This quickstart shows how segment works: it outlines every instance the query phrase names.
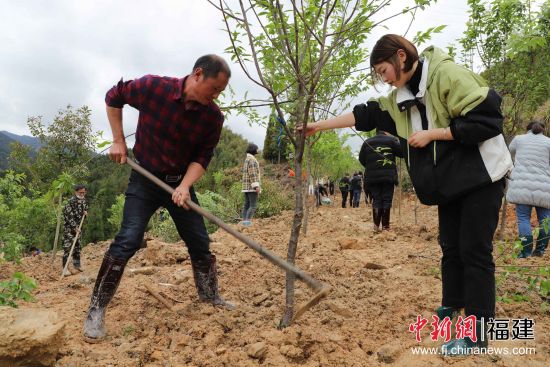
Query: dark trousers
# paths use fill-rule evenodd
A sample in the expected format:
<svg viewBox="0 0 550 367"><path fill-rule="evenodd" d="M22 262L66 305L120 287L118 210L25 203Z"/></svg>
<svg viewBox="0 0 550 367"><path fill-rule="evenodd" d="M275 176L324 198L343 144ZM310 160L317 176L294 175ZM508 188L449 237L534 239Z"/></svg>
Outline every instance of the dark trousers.
<svg viewBox="0 0 550 367"><path fill-rule="evenodd" d="M186 244L192 261L210 260L209 239L203 219L200 215L191 210L186 210L175 205L171 199L171 195L135 171L132 171L127 189L121 227L110 247L108 252L114 259L129 260L141 246L146 227L153 213L161 206L167 209L175 224L180 236ZM190 192L192 201L198 204L197 196L192 188ZM173 187L177 187L180 183L167 183Z"/></svg>
<svg viewBox="0 0 550 367"><path fill-rule="evenodd" d="M348 195L348 191L341 191L342 197L342 208L345 208L346 206Z"/></svg>
<svg viewBox="0 0 550 367"><path fill-rule="evenodd" d="M370 193L372 197L372 202L373 208L378 209L388 209L392 207L392 203L394 191L394 183L381 183L379 184L370 184L366 187Z"/></svg>
<svg viewBox="0 0 550 367"><path fill-rule="evenodd" d="M257 192L244 192L245 197L243 210L242 213L243 220L246 221L252 219L256 211L257 206L258 194Z"/></svg>
<svg viewBox="0 0 550 367"><path fill-rule="evenodd" d="M353 190L353 207L359 207L360 199L362 190L358 189L360 190L355 189L357 190Z"/></svg>
<svg viewBox="0 0 550 367"><path fill-rule="evenodd" d="M441 263L443 290L442 305L448 307L465 308L465 314L488 318L495 316L495 267L492 254L493 246L493 236L498 223L500 206L503 195L504 185L503 180L487 185L438 207L440 244L443 254Z"/></svg>
<svg viewBox="0 0 550 367"><path fill-rule="evenodd" d="M63 241L63 245L62 245L64 252L64 257L68 258L70 251L76 235L76 229L68 229L66 228L64 232ZM80 261L81 246L80 237L76 242L73 251L72 255L73 261L78 262Z"/></svg>

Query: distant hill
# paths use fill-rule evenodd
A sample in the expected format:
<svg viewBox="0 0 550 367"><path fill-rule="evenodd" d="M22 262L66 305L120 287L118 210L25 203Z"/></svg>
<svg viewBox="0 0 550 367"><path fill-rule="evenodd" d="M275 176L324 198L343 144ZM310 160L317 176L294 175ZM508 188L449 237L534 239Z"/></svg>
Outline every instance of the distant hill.
<svg viewBox="0 0 550 367"><path fill-rule="evenodd" d="M16 141L19 141L21 144L28 145L32 147L36 150L41 147L40 141L39 139L31 136L14 134L6 131L0 131L0 134L3 134L8 137Z"/></svg>
<svg viewBox="0 0 550 367"><path fill-rule="evenodd" d="M38 150L40 147L40 142L38 138L36 138L24 135L22 136L5 131L0 131L0 170L6 169L9 166L7 161L11 151L10 145L14 142L18 141L22 144L31 146L34 150Z"/></svg>

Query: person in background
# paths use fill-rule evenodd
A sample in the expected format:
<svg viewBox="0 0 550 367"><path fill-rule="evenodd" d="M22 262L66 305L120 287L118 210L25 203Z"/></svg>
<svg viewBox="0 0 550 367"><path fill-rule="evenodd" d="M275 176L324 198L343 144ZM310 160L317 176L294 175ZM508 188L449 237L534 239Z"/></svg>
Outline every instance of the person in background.
<svg viewBox="0 0 550 367"><path fill-rule="evenodd" d="M522 249L519 254L518 258L526 258L532 255L537 256L543 256L548 245L550 235L548 229L550 217L550 139L543 134L544 126L540 121L531 121L527 127L528 133L514 137L509 147L511 152L515 157L515 166L512 172L506 196L508 202L516 204L516 213L518 225L518 232L522 245ZM535 248L533 253L533 236L531 228L531 215L533 207L536 212L539 225L539 229Z"/></svg>
<svg viewBox="0 0 550 367"><path fill-rule="evenodd" d="M359 207L361 194L362 190L362 181L361 176L359 172L355 172L351 181L350 185L352 194L353 194L353 198L352 207L357 208Z"/></svg>
<svg viewBox="0 0 550 367"><path fill-rule="evenodd" d="M247 146L246 155L242 170L242 191L244 194L244 205L242 213L242 225L247 227L252 224L251 220L256 212L258 198L261 191L260 182L260 171L259 164L255 157L258 152L258 146L252 143Z"/></svg>
<svg viewBox="0 0 550 367"><path fill-rule="evenodd" d="M349 174L346 173L340 180L339 183L339 187L342 197L342 205L341 203L342 208L346 208L348 194L350 191L350 181Z"/></svg>
<svg viewBox="0 0 550 367"><path fill-rule="evenodd" d="M363 144L359 154L359 160L365 168L365 191L371 193L373 200L372 214L375 232L380 232L380 222L382 222L382 230L390 230L390 218L394 187L398 181L395 157L402 155L398 139L383 131L378 131L378 134L366 140Z"/></svg>
<svg viewBox="0 0 550 367"><path fill-rule="evenodd" d="M329 177L328 187L329 193L332 197L335 193L335 187L334 180L330 178Z"/></svg>
<svg viewBox="0 0 550 367"><path fill-rule="evenodd" d="M76 238L76 242L73 250L72 259L74 268L82 273L81 260L81 247L80 236L82 229L77 233L78 228L82 220L87 214L89 206L86 197L87 191L85 185L79 184L74 186L74 194L63 208L64 227L63 246L63 256L62 265L64 270L68 259L71 248ZM68 269L64 272L64 276L70 275Z"/></svg>

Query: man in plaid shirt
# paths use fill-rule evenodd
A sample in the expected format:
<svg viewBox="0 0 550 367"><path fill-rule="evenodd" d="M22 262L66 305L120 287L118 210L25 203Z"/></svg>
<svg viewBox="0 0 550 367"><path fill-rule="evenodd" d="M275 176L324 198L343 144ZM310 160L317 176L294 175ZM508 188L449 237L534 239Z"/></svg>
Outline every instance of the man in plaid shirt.
<svg viewBox="0 0 550 367"><path fill-rule="evenodd" d="M106 93L107 114L113 135L113 144L109 152L110 159L121 164L126 163L127 149L122 121L122 108L126 103L139 110L136 140L133 150L136 160L145 168L174 188L175 192L172 196L136 172L132 171L127 189L121 228L105 255L97 277L84 327L84 336L90 343L105 337L104 318L106 308L115 293L127 262L141 246L146 226L153 213L161 206L167 209L188 249L199 299L213 304L233 308L218 293L216 259L209 249L209 239L202 217L188 208L185 201L189 199L198 204L192 185L204 174L220 137L224 117L214 101L227 86L231 73L228 65L220 56L207 55L197 59L191 74L181 79L151 75L128 81L121 81Z"/></svg>

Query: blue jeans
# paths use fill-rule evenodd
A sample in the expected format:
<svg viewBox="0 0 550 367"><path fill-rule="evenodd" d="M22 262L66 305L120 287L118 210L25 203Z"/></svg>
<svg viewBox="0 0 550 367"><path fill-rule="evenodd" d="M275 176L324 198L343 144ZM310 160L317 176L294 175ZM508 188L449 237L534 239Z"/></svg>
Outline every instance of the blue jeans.
<svg viewBox="0 0 550 367"><path fill-rule="evenodd" d="M243 220L244 221L248 221L253 218L254 215L256 211L257 206L258 194L257 192L244 192L245 198L244 206L242 214Z"/></svg>
<svg viewBox="0 0 550 367"><path fill-rule="evenodd" d="M516 204L516 214L518 222L518 231L520 237L531 236L532 232L531 223L530 223L533 206L529 205L521 204ZM545 218L550 218L550 209L534 206L540 228L538 237L541 238L548 236L545 232L543 226L542 228L542 223Z"/></svg>
<svg viewBox="0 0 550 367"><path fill-rule="evenodd" d="M189 254L192 261L209 261L211 254L209 248L210 240L206 230L203 218L197 213L191 210L187 210L174 204L172 200L171 195L135 171L131 171L128 187L125 194L125 202L121 227L108 251L111 256L117 259L129 260L141 246L146 227L153 213L161 206L167 209L175 224L178 232L188 248ZM192 201L199 204L193 188L190 192ZM173 187L177 187L180 183L167 183Z"/></svg>

